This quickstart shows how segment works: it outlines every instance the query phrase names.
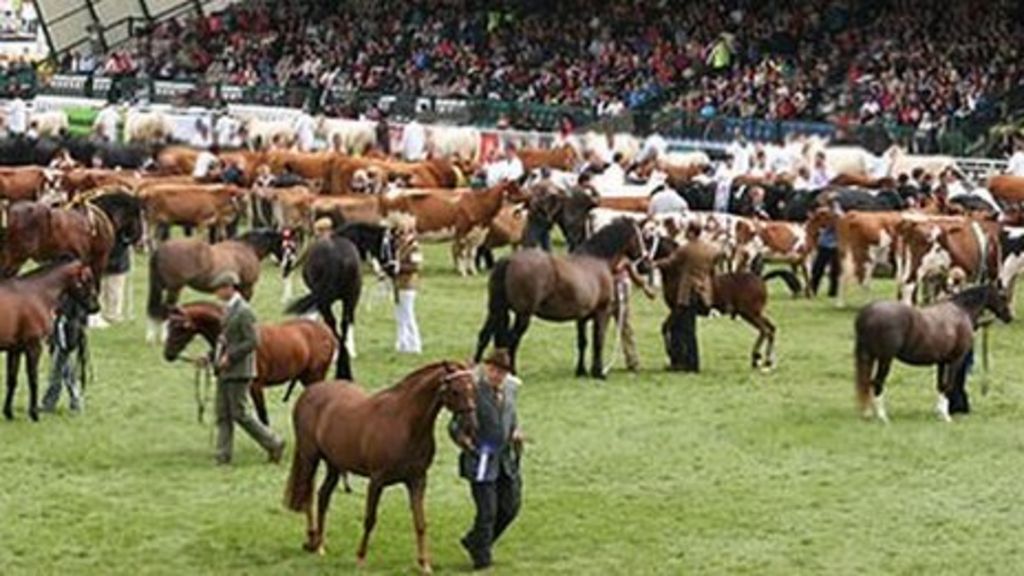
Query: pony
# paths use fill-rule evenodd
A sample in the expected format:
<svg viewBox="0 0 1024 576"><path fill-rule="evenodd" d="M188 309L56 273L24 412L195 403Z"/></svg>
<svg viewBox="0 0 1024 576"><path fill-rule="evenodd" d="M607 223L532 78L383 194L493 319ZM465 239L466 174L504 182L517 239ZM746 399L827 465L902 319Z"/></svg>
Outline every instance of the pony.
<svg viewBox="0 0 1024 576"><path fill-rule="evenodd" d="M282 232L261 229L247 232L237 239L224 241L211 245L199 239L173 239L163 243L151 254L149 262L149 286L147 312L150 321L147 331L147 342L152 343L158 339L158 325L167 318L169 307L176 303L182 289L186 286L208 294L213 291L212 282L219 275L227 271L235 272L240 280L239 292L248 300L252 297L255 285L259 278L261 261L272 254L280 260L284 258L284 242Z"/></svg>
<svg viewBox="0 0 1024 576"><path fill-rule="evenodd" d="M256 355L257 375L250 386L250 394L258 418L266 425L270 425L263 391L266 387L289 383L285 397L286 401L297 381L306 386L324 380L337 352L337 343L330 331L323 323L305 319L295 319L277 324L260 324L259 329L259 343ZM220 304L205 302L195 302L176 307L170 310L168 317L168 332L164 347L164 358L170 362L176 361L187 346L198 334L209 346L212 354L223 326L224 310Z"/></svg>
<svg viewBox="0 0 1024 576"><path fill-rule="evenodd" d="M557 322L577 321L577 376L585 376L586 331L588 322L593 324L593 361L589 375L595 378L605 378L605 372L602 360L604 339L615 294L613 277L615 269L626 259L638 261L648 257L646 244L640 224L624 218L613 222L593 235L568 256L557 256L535 249L522 250L500 260L492 271L489 280L488 313L484 324L479 333L475 361L479 362L488 343L494 337L498 346L509 350L513 368L516 368L516 352L533 316ZM509 332L509 313L515 313L515 324Z"/></svg>
<svg viewBox="0 0 1024 576"><path fill-rule="evenodd" d="M285 504L291 510L305 513L307 518L307 540L303 547L308 551L323 554L325 521L332 494L342 473L346 471L369 478L363 535L356 555L360 567L365 563L370 535L376 523L378 502L384 488L395 483L404 483L409 493L416 535L418 563L422 571L431 573L431 562L427 548L424 504L428 470L435 454L434 427L442 406L460 417L464 429L458 432L474 443L476 439L475 379L469 366L455 361L441 361L419 368L394 386L372 394L346 381L323 382L306 388L296 402L293 411L295 450L285 493ZM316 515L313 509L315 475L321 461L325 461L327 473L316 498Z"/></svg>
<svg viewBox="0 0 1024 576"><path fill-rule="evenodd" d="M921 308L897 301L874 302L861 309L855 320L855 388L859 406L865 417L870 418L872 414L885 423L889 421L884 402L884 384L894 358L914 366L937 365L937 379L938 399L936 410L942 421L951 422L948 395L973 343L974 332L979 325L979 318L985 310L991 310L1002 322L1011 322L1012 316L1005 292L994 284L985 284L964 290L947 300Z"/></svg>
<svg viewBox="0 0 1024 576"><path fill-rule="evenodd" d="M139 201L119 186L88 193L72 203L71 208L50 208L42 204L31 202L14 203L9 209L4 243L0 247L0 274L6 277L14 276L29 259L43 262L66 256L73 256L90 266L94 280L98 281L106 269L110 253L118 238L134 245L142 236L142 210Z"/></svg>
<svg viewBox="0 0 1024 576"><path fill-rule="evenodd" d="M38 421L38 367L44 341L53 329L53 316L61 297L66 294L83 302L90 314L100 311L94 281L90 267L77 260L51 263L19 277L0 281L0 350L7 351L7 389L3 412L7 420L13 420L13 397L16 389L21 355L25 356L29 387L29 400L28 415L34 421Z"/></svg>
<svg viewBox="0 0 1024 576"><path fill-rule="evenodd" d="M305 314L316 310L328 325L335 337L342 345L337 356L336 378L351 379L351 352L346 344L355 321L355 312L361 295L362 283L361 263L365 260L377 261L387 275L397 274L397 251L396 240L387 227L364 223L352 223L344 226L327 237L318 239L309 246L302 265L302 279L310 292L289 304L286 310L288 314ZM332 307L339 299L343 306L340 331ZM285 268L286 279L290 272L290 268Z"/></svg>

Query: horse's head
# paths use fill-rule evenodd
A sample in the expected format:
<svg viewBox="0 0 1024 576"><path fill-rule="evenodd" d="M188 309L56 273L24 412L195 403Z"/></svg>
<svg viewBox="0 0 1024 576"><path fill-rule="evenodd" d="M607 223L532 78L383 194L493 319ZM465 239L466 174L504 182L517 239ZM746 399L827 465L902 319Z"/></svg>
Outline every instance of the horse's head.
<svg viewBox="0 0 1024 576"><path fill-rule="evenodd" d="M291 228L286 228L281 231L281 254L280 261L283 277L287 277L293 269L298 259L298 240L296 231Z"/></svg>
<svg viewBox="0 0 1024 576"><path fill-rule="evenodd" d="M1008 292L996 283L990 283L987 287L985 304L985 308L989 310L1005 323L1009 323L1013 320L1014 314L1010 306Z"/></svg>
<svg viewBox="0 0 1024 576"><path fill-rule="evenodd" d="M164 358L170 362L175 361L199 331L196 324L185 311L178 306L170 310L167 320L167 331L164 349Z"/></svg>
<svg viewBox="0 0 1024 576"><path fill-rule="evenodd" d="M441 401L445 408L457 416L460 427L457 433L468 439L471 443L475 443L478 427L478 423L476 415L476 383L473 370L465 364L454 362L444 362L444 373L439 391Z"/></svg>
<svg viewBox="0 0 1024 576"><path fill-rule="evenodd" d="M66 294L75 300L86 309L89 314L94 314L100 312L100 306L98 296L96 279L90 267L83 263L79 262L73 263L65 290Z"/></svg>

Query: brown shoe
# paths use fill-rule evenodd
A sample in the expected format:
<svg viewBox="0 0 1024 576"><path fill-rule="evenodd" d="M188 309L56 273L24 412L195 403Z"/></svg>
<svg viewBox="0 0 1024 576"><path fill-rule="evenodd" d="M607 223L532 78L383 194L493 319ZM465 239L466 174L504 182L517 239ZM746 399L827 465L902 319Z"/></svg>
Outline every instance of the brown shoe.
<svg viewBox="0 0 1024 576"><path fill-rule="evenodd" d="M282 439L276 447L270 450L268 459L270 463L277 464L281 461L284 454L286 442Z"/></svg>

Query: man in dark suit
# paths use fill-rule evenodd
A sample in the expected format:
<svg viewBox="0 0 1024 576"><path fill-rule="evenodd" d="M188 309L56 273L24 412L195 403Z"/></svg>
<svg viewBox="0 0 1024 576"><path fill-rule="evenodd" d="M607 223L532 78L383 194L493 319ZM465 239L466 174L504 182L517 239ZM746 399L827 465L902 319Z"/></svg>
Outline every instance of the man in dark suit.
<svg viewBox="0 0 1024 576"><path fill-rule="evenodd" d="M687 242L671 255L654 263L662 270L666 289L675 295L671 313L663 328L667 352L670 358L669 371L699 372L699 353L696 332L696 316L709 314L714 302L713 293L714 270L721 252L713 245L701 239L701 226L693 221L687 228L686 235Z"/></svg>
<svg viewBox="0 0 1024 576"><path fill-rule="evenodd" d="M259 335L255 316L251 308L238 291L239 277L235 272L225 272L215 278L213 284L217 297L225 303L225 317L214 355L217 378L216 404L217 448L216 461L220 464L229 464L232 459L234 423L236 423L267 451L271 462L279 463L284 451L284 440L277 435L253 416L248 406L249 387L256 375L256 355L259 342Z"/></svg>
<svg viewBox="0 0 1024 576"><path fill-rule="evenodd" d="M522 439L518 425L516 404L519 381L511 375L510 360L506 351L496 350L478 369L476 398L477 436L475 445L461 434L462 426L457 417L452 420L449 430L453 438L462 449L459 462L460 475L470 482L472 495L476 508L474 524L461 541L473 561L474 569L482 569L492 565L491 548L518 514L521 501L521 480L519 467Z"/></svg>

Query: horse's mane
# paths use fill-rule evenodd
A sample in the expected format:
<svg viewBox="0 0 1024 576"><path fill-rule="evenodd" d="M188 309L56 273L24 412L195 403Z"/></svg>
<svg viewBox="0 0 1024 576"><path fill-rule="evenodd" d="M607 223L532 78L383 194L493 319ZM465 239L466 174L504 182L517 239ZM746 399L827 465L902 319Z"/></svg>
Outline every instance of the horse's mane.
<svg viewBox="0 0 1024 576"><path fill-rule="evenodd" d="M47 274L70 264L80 262L75 256L65 254L60 256L53 260L41 264L30 271L16 277L21 280L33 279Z"/></svg>
<svg viewBox="0 0 1024 576"><path fill-rule="evenodd" d="M88 201L90 201L108 213L113 210L122 209L132 212L138 212L142 210L142 202L135 196L126 191L125 188L119 185L115 185L104 189L100 189L99 193Z"/></svg>
<svg viewBox="0 0 1024 576"><path fill-rule="evenodd" d="M432 372L445 367L454 365L454 363L447 361L438 361L419 368L404 377L397 383L381 391L380 393L395 393L403 391L411 386L415 382L419 382L425 374Z"/></svg>
<svg viewBox="0 0 1024 576"><path fill-rule="evenodd" d="M589 255L609 259L620 253L625 245L631 241L636 233L634 222L622 216L597 232L578 247L573 253L578 254Z"/></svg>

